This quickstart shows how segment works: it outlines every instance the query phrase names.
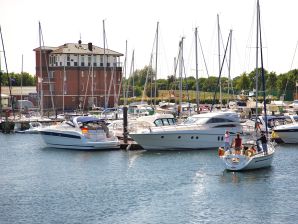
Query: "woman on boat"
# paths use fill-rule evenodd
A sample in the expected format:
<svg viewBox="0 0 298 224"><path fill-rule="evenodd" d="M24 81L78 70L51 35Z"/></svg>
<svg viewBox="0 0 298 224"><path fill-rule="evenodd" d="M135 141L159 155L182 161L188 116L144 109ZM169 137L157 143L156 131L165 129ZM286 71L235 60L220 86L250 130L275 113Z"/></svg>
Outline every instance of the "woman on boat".
<svg viewBox="0 0 298 224"><path fill-rule="evenodd" d="M225 152L230 150L230 135L228 130L227 129L224 137L225 139L225 145L224 146Z"/></svg>
<svg viewBox="0 0 298 224"><path fill-rule="evenodd" d="M242 140L239 133L237 133L236 138L234 140L234 144L235 154L240 154L242 146Z"/></svg>

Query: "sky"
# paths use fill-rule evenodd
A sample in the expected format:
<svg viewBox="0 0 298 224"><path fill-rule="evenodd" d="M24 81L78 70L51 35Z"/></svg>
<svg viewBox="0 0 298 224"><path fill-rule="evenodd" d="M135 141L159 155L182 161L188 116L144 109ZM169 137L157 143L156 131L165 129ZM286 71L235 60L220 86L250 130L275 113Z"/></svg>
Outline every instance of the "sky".
<svg viewBox="0 0 298 224"><path fill-rule="evenodd" d="M66 43L75 43L81 38L83 43L92 42L95 46L103 47L103 20L105 24L107 47L112 50L125 54L127 40L127 77L130 73L132 52L135 51L134 69L140 69L149 64L151 54L156 55L154 43L157 25L159 21L157 61L157 78L165 78L169 75L174 74L174 59L178 54L179 41L184 37L184 45L183 52L185 72L187 76L195 76L195 44L194 29L198 27L198 33L202 46L198 48L198 63L199 77L207 77L207 72L202 55L204 55L209 75L218 76L219 72L217 25L217 16L218 14L222 39L221 40L220 55L222 59L230 30L232 30L231 67L230 73L232 77L251 71L255 68L256 60L256 30L256 0L187 0L183 1L175 0L87 0L83 1L73 0L0 0L0 22L7 59L8 72L20 73L22 69L22 54L23 56L23 71L35 75L35 53L33 49L39 46L38 21L41 24L45 46L57 47ZM263 50L265 69L280 74L298 67L298 57L295 53L298 37L296 12L298 8L298 0L260 0ZM0 51L2 70L5 70L2 44L0 44ZM223 76L228 76L228 70L226 64L223 69ZM123 63L125 57L121 57Z"/></svg>

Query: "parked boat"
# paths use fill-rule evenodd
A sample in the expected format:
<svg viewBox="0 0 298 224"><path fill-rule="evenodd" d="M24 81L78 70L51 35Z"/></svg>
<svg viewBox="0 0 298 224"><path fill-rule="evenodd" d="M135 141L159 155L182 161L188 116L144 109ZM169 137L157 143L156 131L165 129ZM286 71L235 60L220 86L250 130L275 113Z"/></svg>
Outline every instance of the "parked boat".
<svg viewBox="0 0 298 224"><path fill-rule="evenodd" d="M188 117L183 123L179 124L166 125L140 129L135 132L128 133L132 138L146 150L178 150L176 149L185 150L196 149L217 148L223 144L223 134L228 129L233 137L237 132L242 132L242 127L238 115L233 112L211 112L209 113L199 114Z"/></svg>
<svg viewBox="0 0 298 224"><path fill-rule="evenodd" d="M23 122L19 123L15 123L15 128L14 126L15 132L15 133L32 134L38 134L38 131L42 128L42 124L40 122L36 121L33 121L25 123Z"/></svg>
<svg viewBox="0 0 298 224"><path fill-rule="evenodd" d="M60 148L73 149L90 150L111 149L115 149L119 148L120 143L114 133L109 130L103 120L94 117L84 116L78 116L69 121L65 121L60 124L40 129L39 131L44 141L49 147Z"/></svg>
<svg viewBox="0 0 298 224"><path fill-rule="evenodd" d="M296 114L295 116L291 116L293 120L293 123L286 124L277 126L273 128L274 132L282 141L283 142L289 144L297 144L298 142L298 117Z"/></svg>

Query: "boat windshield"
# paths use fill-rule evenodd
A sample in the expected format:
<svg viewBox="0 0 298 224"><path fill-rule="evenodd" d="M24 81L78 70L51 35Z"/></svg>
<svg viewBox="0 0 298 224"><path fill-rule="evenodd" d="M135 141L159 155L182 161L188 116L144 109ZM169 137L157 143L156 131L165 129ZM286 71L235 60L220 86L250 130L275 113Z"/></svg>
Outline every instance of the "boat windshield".
<svg viewBox="0 0 298 224"><path fill-rule="evenodd" d="M210 118L202 117L188 117L184 122L184 124L196 124L200 125L202 124L206 124Z"/></svg>

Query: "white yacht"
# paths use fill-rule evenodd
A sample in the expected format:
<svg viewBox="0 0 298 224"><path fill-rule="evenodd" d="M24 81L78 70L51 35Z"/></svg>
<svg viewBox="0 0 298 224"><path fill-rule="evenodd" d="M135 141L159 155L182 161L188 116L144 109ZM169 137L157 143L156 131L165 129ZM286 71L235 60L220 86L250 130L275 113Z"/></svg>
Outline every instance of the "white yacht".
<svg viewBox="0 0 298 224"><path fill-rule="evenodd" d="M286 124L277 126L273 128L274 131L277 135L282 141L283 142L289 144L297 144L298 142L298 115L293 115L295 116L289 116L292 118L293 122L293 123Z"/></svg>
<svg viewBox="0 0 298 224"><path fill-rule="evenodd" d="M238 115L233 112L211 112L209 113L199 114L188 117L182 124L172 124L167 120L167 124L166 126L162 120L163 125L141 129L134 132L130 132L129 135L146 150L161 150L194 149L216 148L224 144L224 134L226 130L229 130L231 137L235 136L237 132L242 132L242 127Z"/></svg>
<svg viewBox="0 0 298 224"><path fill-rule="evenodd" d="M65 121L59 124L43 128L39 130L39 131L45 143L50 147L58 148L75 149L88 150L111 149L119 149L120 144L117 138L113 133L109 131L106 125L103 120L94 117L84 116L78 116L69 121Z"/></svg>

